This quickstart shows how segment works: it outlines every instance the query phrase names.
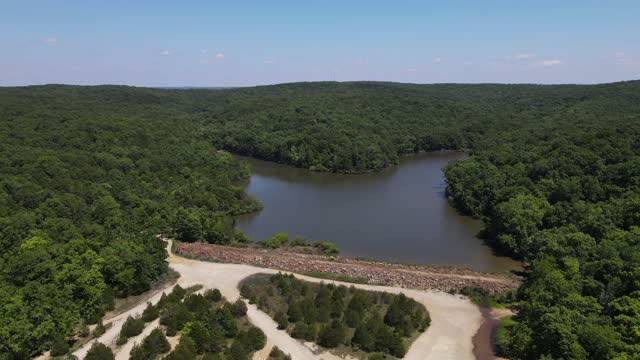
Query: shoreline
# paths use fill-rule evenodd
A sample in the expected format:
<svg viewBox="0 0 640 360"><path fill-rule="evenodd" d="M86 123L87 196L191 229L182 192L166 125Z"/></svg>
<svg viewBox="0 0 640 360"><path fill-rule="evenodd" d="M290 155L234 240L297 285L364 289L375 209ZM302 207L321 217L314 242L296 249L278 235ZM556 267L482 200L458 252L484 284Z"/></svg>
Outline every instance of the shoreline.
<svg viewBox="0 0 640 360"><path fill-rule="evenodd" d="M431 267L359 260L351 258L332 258L321 255L305 254L279 249L273 250L269 249L243 248L201 243L179 243L176 247L176 254L197 259L223 263L242 264L302 274L317 272L362 279L366 279L369 285L395 286L409 289L424 290L437 290L445 292L456 292L465 287L478 287L497 292L517 287L518 281L511 277L494 275L471 270L448 267Z"/></svg>
<svg viewBox="0 0 640 360"><path fill-rule="evenodd" d="M478 306L480 313L481 311L482 319L480 325L477 330L472 339L473 347L473 354L477 360L486 360L503 359L496 356L494 340L496 330L502 317L512 315L512 311L508 309L501 309Z"/></svg>

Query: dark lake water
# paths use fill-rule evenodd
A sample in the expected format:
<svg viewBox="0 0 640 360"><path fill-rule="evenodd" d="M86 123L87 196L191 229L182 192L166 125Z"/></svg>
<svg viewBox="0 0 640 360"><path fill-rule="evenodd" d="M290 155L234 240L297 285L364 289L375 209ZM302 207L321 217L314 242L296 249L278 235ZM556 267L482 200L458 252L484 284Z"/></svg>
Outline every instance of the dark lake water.
<svg viewBox="0 0 640 360"><path fill-rule="evenodd" d="M260 212L241 216L236 226L256 241L271 237L275 232L284 231L292 238L299 235L310 239L331 241L339 247L342 255L423 264L456 266L491 272L500 272L518 268L519 264L508 258L495 256L492 252L476 235L483 227L479 220L459 215L447 202L442 169L449 161L466 156L461 153L442 152L421 154L403 158L400 165L378 173L351 175L316 173L306 170L249 158L242 158L250 164L252 174L247 191L262 202L264 207Z"/></svg>

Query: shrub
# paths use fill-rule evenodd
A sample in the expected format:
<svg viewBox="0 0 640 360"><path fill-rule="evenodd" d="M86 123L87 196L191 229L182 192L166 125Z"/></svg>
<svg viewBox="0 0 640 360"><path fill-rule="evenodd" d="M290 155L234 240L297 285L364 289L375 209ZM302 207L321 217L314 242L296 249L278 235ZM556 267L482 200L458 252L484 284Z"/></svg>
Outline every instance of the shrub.
<svg viewBox="0 0 640 360"><path fill-rule="evenodd" d="M307 324L301 321L296 323L295 324L292 331L290 335L294 338L297 339L304 339L307 329Z"/></svg>
<svg viewBox="0 0 640 360"><path fill-rule="evenodd" d="M194 342L196 346L196 353L200 354L217 349L219 344L213 343L218 341L211 333L207 324L202 321L193 321L195 322L190 322L185 325L183 331L183 335L189 336Z"/></svg>
<svg viewBox="0 0 640 360"><path fill-rule="evenodd" d="M90 331L86 320L82 319L78 325L78 334L79 336L84 338L90 335Z"/></svg>
<svg viewBox="0 0 640 360"><path fill-rule="evenodd" d="M187 309L191 312L198 316L198 314L205 314L209 309L211 305L209 301L202 295L198 294L191 294L186 297L183 302Z"/></svg>
<svg viewBox="0 0 640 360"><path fill-rule="evenodd" d="M244 360L248 359L248 353L244 346L240 341L236 340L235 340L229 350L228 355L228 359L235 360Z"/></svg>
<svg viewBox="0 0 640 360"><path fill-rule="evenodd" d="M183 335L180 339L179 343L173 351L166 356L163 360L193 360L197 358L196 347L195 342L187 335Z"/></svg>
<svg viewBox="0 0 640 360"><path fill-rule="evenodd" d="M344 324L337 320L333 320L327 325L323 327L318 335L318 344L327 348L332 348L336 347L344 342L346 331Z"/></svg>
<svg viewBox="0 0 640 360"><path fill-rule="evenodd" d="M219 353L207 353L205 354L204 354L201 360L221 360L223 359L221 354Z"/></svg>
<svg viewBox="0 0 640 360"><path fill-rule="evenodd" d="M329 242L323 241L317 241L314 243L314 247L321 249L326 256L334 256L339 254L339 250L336 245L333 244Z"/></svg>
<svg viewBox="0 0 640 360"><path fill-rule="evenodd" d="M136 344L135 344L131 350L129 356L129 360L148 360L152 359L152 354L149 353L142 345Z"/></svg>
<svg viewBox="0 0 640 360"><path fill-rule="evenodd" d="M213 302L218 302L222 300L222 296L220 291L217 289L210 289L205 291L204 296L207 300L209 300Z"/></svg>
<svg viewBox="0 0 640 360"><path fill-rule="evenodd" d="M238 333L238 327L235 319L226 305L225 307L216 310L214 314L214 318L217 323L221 328L223 330L224 334L227 338L231 338L235 337Z"/></svg>
<svg viewBox="0 0 640 360"><path fill-rule="evenodd" d="M118 346L121 346L127 343L128 339L129 338L124 337L120 335L120 337L119 335L116 341L116 345Z"/></svg>
<svg viewBox="0 0 640 360"><path fill-rule="evenodd" d="M159 309L158 307L153 305L149 302L148 302L146 307L142 314L142 319L146 322L150 322L154 320L159 317Z"/></svg>
<svg viewBox="0 0 640 360"><path fill-rule="evenodd" d="M61 356L65 354L69 351L69 345L67 341L65 336L61 334L55 336L51 343L51 347L50 352L52 356Z"/></svg>
<svg viewBox="0 0 640 360"><path fill-rule="evenodd" d="M174 286L173 291L166 296L164 292L160 300L157 305L161 309L167 306L172 303L176 303L182 300L182 299L186 294L186 290L182 288L179 284Z"/></svg>
<svg viewBox="0 0 640 360"><path fill-rule="evenodd" d="M366 352L370 352L375 350L375 339L370 327L363 323L357 326L355 330L354 334L351 340L352 345L357 347Z"/></svg>
<svg viewBox="0 0 640 360"><path fill-rule="evenodd" d="M114 360L114 355L111 349L105 345L99 342L95 341L85 357L84 360Z"/></svg>
<svg viewBox="0 0 640 360"><path fill-rule="evenodd" d="M284 232L278 232L274 234L272 238L264 240L263 243L266 246L272 249L275 249L280 247L284 245L288 240L288 235Z"/></svg>
<svg viewBox="0 0 640 360"><path fill-rule="evenodd" d="M512 339L510 330L517 325L517 322L513 320L512 316L507 316L500 319L499 324L496 330L495 335L495 343L498 355L505 355L510 353L510 344Z"/></svg>
<svg viewBox="0 0 640 360"><path fill-rule="evenodd" d="M145 321L141 318L136 318L129 316L124 323L121 329L119 337L124 339L124 343L129 338L140 334L144 329Z"/></svg>
<svg viewBox="0 0 640 360"><path fill-rule="evenodd" d="M192 320L193 316L186 307L184 303L180 302L174 304L168 308L161 314L160 319L160 324L167 327L167 335L171 336L175 335L177 331L181 330L186 323Z"/></svg>
<svg viewBox="0 0 640 360"><path fill-rule="evenodd" d="M235 303L231 305L230 310L232 314L236 317L240 317L246 315L248 309L247 306L243 300L239 299L235 302Z"/></svg>
<svg viewBox="0 0 640 360"><path fill-rule="evenodd" d="M277 323L278 325L278 329L283 330L287 329L289 322L287 316L282 311L278 312L274 315L274 319Z"/></svg>
<svg viewBox="0 0 640 360"><path fill-rule="evenodd" d="M302 319L304 315L301 309L300 304L298 301L291 303L291 304L288 309L287 313L288 317L288 321L292 322L296 322Z"/></svg>
<svg viewBox="0 0 640 360"><path fill-rule="evenodd" d="M165 353L170 350L170 345L165 335L161 329L157 328L152 330L150 334L143 340L143 347L147 348L149 351L155 353L153 354Z"/></svg>
<svg viewBox="0 0 640 360"><path fill-rule="evenodd" d="M268 360L291 360L290 356L286 354L276 346L274 346L270 352Z"/></svg>
<svg viewBox="0 0 640 360"><path fill-rule="evenodd" d="M240 292L241 296L249 300L249 304L255 304L256 302L256 295L254 290L251 286L247 284L243 284L240 289Z"/></svg>
<svg viewBox="0 0 640 360"><path fill-rule="evenodd" d="M266 337L262 330L254 326L252 326L247 332L246 338L246 342L247 348L256 351L261 349L265 346L266 342Z"/></svg>
<svg viewBox="0 0 640 360"><path fill-rule="evenodd" d="M97 324L92 333L93 338L94 337L98 337L105 333L106 329L101 319Z"/></svg>
<svg viewBox="0 0 640 360"><path fill-rule="evenodd" d="M310 246L311 244L305 237L297 236L297 237L290 241L290 246Z"/></svg>

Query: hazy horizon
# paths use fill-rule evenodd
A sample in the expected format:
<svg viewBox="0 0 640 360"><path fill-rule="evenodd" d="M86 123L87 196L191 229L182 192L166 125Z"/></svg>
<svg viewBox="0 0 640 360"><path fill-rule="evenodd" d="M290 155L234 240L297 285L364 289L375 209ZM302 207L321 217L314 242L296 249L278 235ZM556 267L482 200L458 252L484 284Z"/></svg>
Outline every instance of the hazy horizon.
<svg viewBox="0 0 640 360"><path fill-rule="evenodd" d="M61 2L8 0L4 2L0 20L0 87L58 83L80 85L112 84L151 87L242 87L308 81L382 81L424 84L442 83L581 84L609 83L640 78L640 44L636 39L640 31L640 2L629 0L596 1L519 1L497 0L490 3L467 0L453 0L445 2L413 1L319 2L275 1L213 2L209 1L163 2L144 0L132 3L122 0L96 3L74 0Z"/></svg>
<svg viewBox="0 0 640 360"><path fill-rule="evenodd" d="M7 87L53 86L57 85L64 86L122 86L146 88L158 89L177 90L182 89L186 90L193 89L200 89L219 90L245 88L267 86L272 86L303 83L319 83L324 82L329 83L333 82L338 83L360 83L364 82L381 83L390 83L412 85L530 85L543 86L566 85L577 85L582 86L597 85L601 85L624 82L640 81L640 78L636 79L631 79L607 82L585 83L523 83L491 82L479 82L475 83L453 82L421 83L390 81L366 80L332 81L325 81L321 80L315 81L301 81L251 85L237 86L206 86L208 85L198 86L181 85L173 86L145 86L125 84L108 83L92 84L49 83L17 85L0 85L0 88Z"/></svg>

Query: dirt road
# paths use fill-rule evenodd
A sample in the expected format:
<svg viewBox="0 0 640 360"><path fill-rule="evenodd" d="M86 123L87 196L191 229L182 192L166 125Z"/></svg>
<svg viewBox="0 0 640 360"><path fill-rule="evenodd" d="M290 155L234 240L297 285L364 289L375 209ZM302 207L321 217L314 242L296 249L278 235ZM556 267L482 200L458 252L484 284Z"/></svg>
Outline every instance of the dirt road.
<svg viewBox="0 0 640 360"><path fill-rule="evenodd" d="M355 284L356 287L368 290L402 293L415 299L425 305L430 313L432 322L428 330L417 338L408 350L405 359L417 360L438 359L474 359L472 339L482 320L480 310L466 298L432 290L414 290L397 287ZM234 302L239 296L238 283L247 276L257 273L276 273L276 270L238 264L214 263L183 258L170 253L169 262L172 268L182 274L179 283L183 286L201 284L208 288L218 288L227 299ZM251 322L265 332L270 344L276 345L286 353L290 353L293 359L336 359L334 355L326 353L316 355L302 343L292 338L282 330L277 330L277 325L270 317L250 304L248 314ZM349 286L354 285L293 274L297 277L309 281L342 284Z"/></svg>
<svg viewBox="0 0 640 360"><path fill-rule="evenodd" d="M445 359L474 359L472 339L483 319L478 308L465 298L431 290L415 290L398 287L352 284L314 278L293 274L298 278L308 281L352 285L366 290L385 291L392 293L402 293L415 299L424 305L429 311L432 321L428 330L417 338L408 350L405 359L414 360ZM277 270L239 264L216 263L187 259L173 254L169 243L168 248L170 267L181 274L177 283L184 288L199 284L203 285L204 289L217 288L228 300L233 302L240 296L238 286L239 282L248 276L258 273L277 273ZM342 359L326 351L319 354L304 344L290 337L285 331L277 329L277 324L266 314L258 310L255 305L248 305L248 318L256 326L263 330L268 339L266 348L256 353L253 360L261 360L266 358L272 346L277 346L296 360L316 359L333 360ZM158 326L157 321L148 324L144 332L121 347L115 347L115 342L124 321L129 315L135 316L142 313L147 304L143 303L111 319L112 326L100 337L96 340L113 348L117 359L128 359L130 351L134 344L141 341L145 335ZM83 359L92 343L88 343L73 354ZM158 301L162 292L158 292L150 300L153 304ZM169 286L165 291L170 292L173 286Z"/></svg>
<svg viewBox="0 0 640 360"><path fill-rule="evenodd" d="M146 302L141 302L140 304L106 321L104 325L111 324L104 334L94 340L89 342L74 352L73 355L77 356L79 359L83 359L95 341L102 343L110 347L115 348L115 344L122 326L128 316L140 316L146 307ZM169 293L175 285L172 285L154 294L148 301L154 304L159 300L163 292ZM120 359L121 358L128 359L128 355L134 342L130 340L130 341L122 347L126 350L126 357L118 356L120 349L116 349L116 358ZM157 322L153 328L148 327L153 326L154 322L153 322L144 330L150 332L154 328L157 327Z"/></svg>
<svg viewBox="0 0 640 360"><path fill-rule="evenodd" d="M330 273L368 279L369 284L425 290L439 290L447 292L451 290L459 290L466 286L474 286L500 292L517 284L512 278L463 269L447 267L430 267L362 260L341 257L333 259L320 255L304 254L297 252L282 250L271 250L252 248L241 248L200 243L182 243L177 246L178 253L188 255L195 258L225 263L244 264L267 268L300 273L313 272Z"/></svg>

